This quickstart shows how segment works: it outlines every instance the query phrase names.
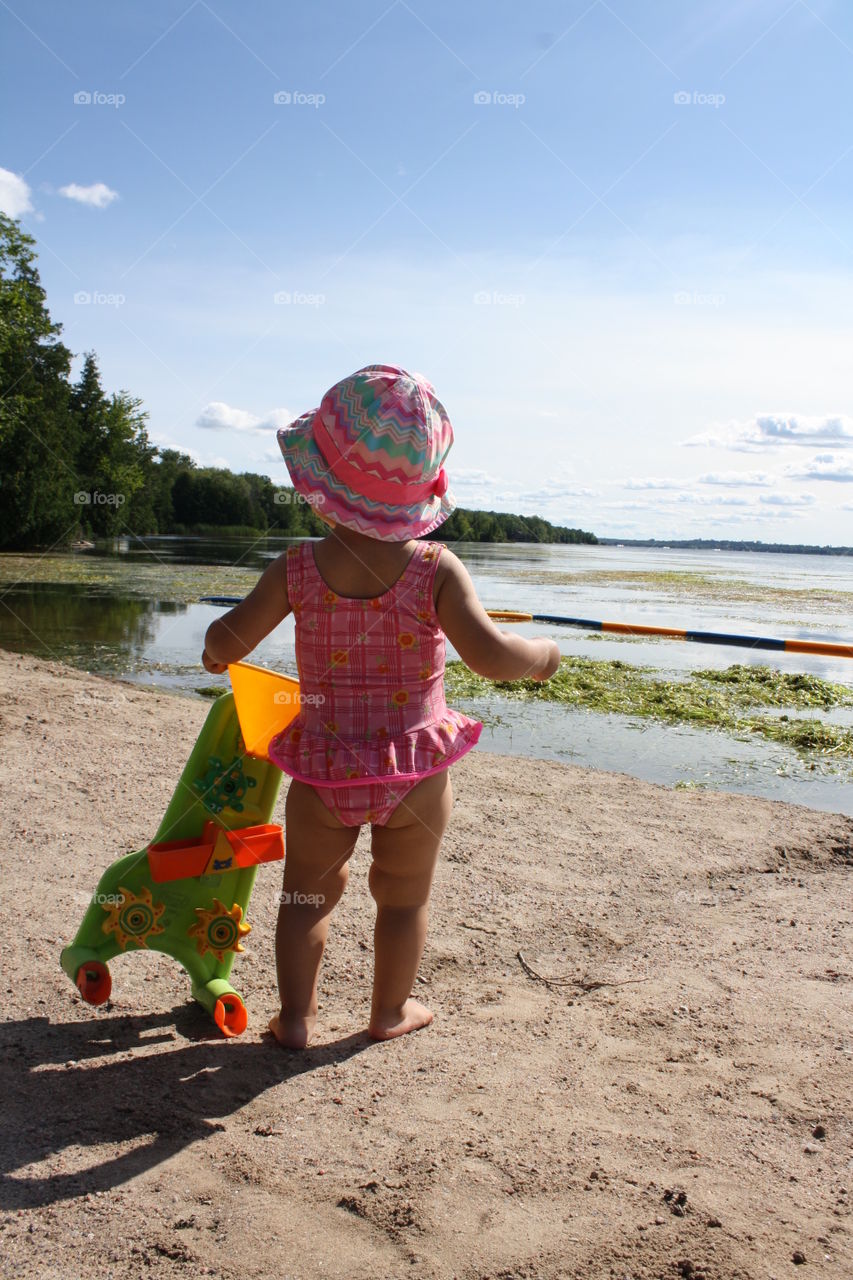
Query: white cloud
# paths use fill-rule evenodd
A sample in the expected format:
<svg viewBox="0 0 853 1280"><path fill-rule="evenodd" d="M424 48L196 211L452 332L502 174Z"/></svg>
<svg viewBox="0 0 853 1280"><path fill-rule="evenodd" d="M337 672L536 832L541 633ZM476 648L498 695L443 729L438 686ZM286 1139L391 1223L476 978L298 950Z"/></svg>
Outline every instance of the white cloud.
<svg viewBox="0 0 853 1280"><path fill-rule="evenodd" d="M688 492L678 496L677 502L703 506L736 506L741 507L750 505L750 499L744 497L731 495L716 495L700 494L693 492Z"/></svg>
<svg viewBox="0 0 853 1280"><path fill-rule="evenodd" d="M0 211L12 218L17 218L32 210L31 195L30 188L24 179L15 173L4 168L0 168Z"/></svg>
<svg viewBox="0 0 853 1280"><path fill-rule="evenodd" d="M786 467L786 474L792 478L800 480L819 480L846 483L853 482L853 463L844 460L831 453L814 455L807 463Z"/></svg>
<svg viewBox="0 0 853 1280"><path fill-rule="evenodd" d="M775 493L767 495L763 494L759 497L760 503L772 506L792 507L813 505L817 500L814 495L802 493L798 494L788 493Z"/></svg>
<svg viewBox="0 0 853 1280"><path fill-rule="evenodd" d="M707 485L715 485L731 487L743 486L748 487L766 487L775 483L774 478L770 474L763 472L745 472L727 471L721 472L709 473L698 477L697 483Z"/></svg>
<svg viewBox="0 0 853 1280"><path fill-rule="evenodd" d="M229 430L244 434L263 436L274 434L277 429L294 421L296 415L286 408L273 409L264 419L250 412L231 406L223 402L210 402L204 409L196 421L196 425L202 428L212 430Z"/></svg>
<svg viewBox="0 0 853 1280"><path fill-rule="evenodd" d="M76 183L72 183L60 188L59 194L77 202L97 208L105 208L118 198L118 193L110 188L106 184L98 182L89 186L82 186Z"/></svg>
<svg viewBox="0 0 853 1280"><path fill-rule="evenodd" d="M757 415L746 422L732 422L722 427L699 433L682 442L686 446L715 446L743 452L759 452L787 445L812 447L822 445L837 448L853 448L853 419L841 415L829 417L801 417L783 414Z"/></svg>
<svg viewBox="0 0 853 1280"><path fill-rule="evenodd" d="M194 448L176 440L166 433L155 429L148 433L152 443L162 450L174 450L187 455L198 465L203 465L201 456Z"/></svg>
<svg viewBox="0 0 853 1280"><path fill-rule="evenodd" d="M624 487L630 490L674 490L683 489L685 483L674 479L650 477L648 478L630 478L624 482Z"/></svg>
<svg viewBox="0 0 853 1280"><path fill-rule="evenodd" d="M505 482L490 473L482 470L461 468L457 469L453 468L452 473L452 483L454 489L469 488L473 486L487 486L493 488L505 488Z"/></svg>

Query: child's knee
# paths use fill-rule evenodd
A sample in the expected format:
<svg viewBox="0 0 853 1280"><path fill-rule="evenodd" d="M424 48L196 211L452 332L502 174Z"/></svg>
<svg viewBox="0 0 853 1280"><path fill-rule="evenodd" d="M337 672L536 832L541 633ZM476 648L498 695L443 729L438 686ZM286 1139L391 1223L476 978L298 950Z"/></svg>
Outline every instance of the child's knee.
<svg viewBox="0 0 853 1280"><path fill-rule="evenodd" d="M379 865L374 860L369 872L368 881L371 895L379 907L414 908L422 906L428 900L432 879L433 865L415 871L398 869L392 870L385 866Z"/></svg>
<svg viewBox="0 0 853 1280"><path fill-rule="evenodd" d="M341 858L331 865L324 866L311 859L299 859L289 852L286 856L283 885L284 893L290 893L292 901L298 901L302 899L317 900L318 905L327 904L333 905L338 902L348 884L349 872L348 854Z"/></svg>

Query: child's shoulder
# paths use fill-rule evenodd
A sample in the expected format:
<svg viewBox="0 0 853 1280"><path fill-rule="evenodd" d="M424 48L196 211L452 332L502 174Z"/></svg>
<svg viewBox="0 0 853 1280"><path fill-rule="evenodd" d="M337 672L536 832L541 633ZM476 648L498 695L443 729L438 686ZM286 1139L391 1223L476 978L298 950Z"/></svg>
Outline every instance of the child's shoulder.
<svg viewBox="0 0 853 1280"><path fill-rule="evenodd" d="M443 543L428 544L433 550L430 559L437 559L438 563L435 569L433 597L436 602L443 586L450 581L458 581L467 577L467 573L461 560Z"/></svg>

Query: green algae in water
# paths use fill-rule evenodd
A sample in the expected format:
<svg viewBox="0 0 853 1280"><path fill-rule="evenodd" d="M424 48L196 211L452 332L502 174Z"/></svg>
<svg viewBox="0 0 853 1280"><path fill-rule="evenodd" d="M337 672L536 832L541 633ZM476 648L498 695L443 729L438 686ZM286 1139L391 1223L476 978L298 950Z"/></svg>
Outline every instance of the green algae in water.
<svg viewBox="0 0 853 1280"><path fill-rule="evenodd" d="M802 588L770 585L714 573L704 573L687 570L648 570L580 568L571 571L532 568L511 570L510 577L518 581L552 588L556 586L587 587L592 584L617 587L629 592L659 593L663 597L683 601L759 604L785 609L792 618L805 609L806 613L842 613L848 616L853 610L853 592L827 586ZM813 620L803 625L815 625Z"/></svg>
<svg viewBox="0 0 853 1280"><path fill-rule="evenodd" d="M6 589L41 583L87 587L93 592L168 601L178 604L189 604L206 595L246 595L256 583L262 571L257 568L208 564L185 564L164 560L131 563L122 557L111 558L68 555L4 554L0 559L0 580Z"/></svg>
<svg viewBox="0 0 853 1280"><path fill-rule="evenodd" d="M655 676L652 669L622 662L566 657L550 681L491 682L479 677L457 660L448 664L446 678L448 700L483 696L494 690L508 698L561 703L573 708L722 730L739 735L758 735L791 747L804 755L853 757L853 729L814 720L755 714L757 708L825 709L853 706L853 689L811 675L788 673L764 666L734 665L722 671L702 670L689 673L685 680L666 680Z"/></svg>

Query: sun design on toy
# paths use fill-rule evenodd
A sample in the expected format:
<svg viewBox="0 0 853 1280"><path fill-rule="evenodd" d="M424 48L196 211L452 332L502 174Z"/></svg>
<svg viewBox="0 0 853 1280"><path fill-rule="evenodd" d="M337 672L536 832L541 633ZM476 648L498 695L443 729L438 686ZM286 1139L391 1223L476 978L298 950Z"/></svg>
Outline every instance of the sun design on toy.
<svg viewBox="0 0 853 1280"><path fill-rule="evenodd" d="M251 925L242 923L243 909L235 903L229 911L218 899L214 897L212 910L201 907L194 908L198 920L188 930L188 935L195 938L198 952L203 957L209 950L221 961L227 951L240 952L244 950L240 939L251 931Z"/></svg>
<svg viewBox="0 0 853 1280"><path fill-rule="evenodd" d="M153 901L150 889L143 887L139 894L135 894L120 885L114 903L101 904L107 915L102 927L104 934L114 933L117 945L124 951L130 941L145 949L149 936L164 933L164 927L159 920L165 909L165 904Z"/></svg>

